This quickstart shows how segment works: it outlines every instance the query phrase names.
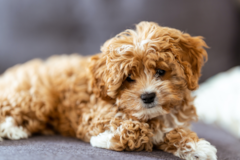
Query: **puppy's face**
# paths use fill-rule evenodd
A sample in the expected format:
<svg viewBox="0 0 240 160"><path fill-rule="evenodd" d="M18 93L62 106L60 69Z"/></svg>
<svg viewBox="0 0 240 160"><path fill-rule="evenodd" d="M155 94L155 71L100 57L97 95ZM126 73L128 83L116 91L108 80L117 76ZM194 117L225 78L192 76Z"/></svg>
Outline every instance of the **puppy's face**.
<svg viewBox="0 0 240 160"><path fill-rule="evenodd" d="M179 64L175 63L170 59L175 59L170 52L156 53L156 52L145 54L140 52L132 52L132 58L136 62L130 62L138 65L135 67L139 69L130 68L127 72L128 74L125 75L121 86L118 90L118 93L116 97L117 101L117 105L121 109L135 117L145 120L149 119L168 113L174 106L181 105L182 99L183 101L184 92L187 88L184 72Z"/></svg>
<svg viewBox="0 0 240 160"><path fill-rule="evenodd" d="M113 100L122 111L141 120L148 120L158 116L166 114L170 112L172 108L182 105L186 94L189 90L193 90L197 88L200 75L200 71L204 60L207 56L206 51L202 48L207 46L206 45L201 37L192 37L177 30L158 26L157 24L148 22L142 22L136 26L136 31L132 30L128 30L107 41L102 48L102 54L97 55L92 58L92 62L90 68L93 77L92 80L93 92L106 100Z"/></svg>

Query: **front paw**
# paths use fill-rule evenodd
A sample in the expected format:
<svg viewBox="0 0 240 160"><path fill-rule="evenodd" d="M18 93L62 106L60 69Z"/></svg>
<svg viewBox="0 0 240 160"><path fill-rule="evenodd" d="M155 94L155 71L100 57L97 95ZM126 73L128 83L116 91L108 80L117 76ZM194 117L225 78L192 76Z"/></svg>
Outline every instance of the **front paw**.
<svg viewBox="0 0 240 160"><path fill-rule="evenodd" d="M190 155L186 157L186 160L217 160L217 156L216 153L217 151L215 147L211 145L208 141L201 139L199 141L195 143L196 144L192 146L194 151L189 154Z"/></svg>

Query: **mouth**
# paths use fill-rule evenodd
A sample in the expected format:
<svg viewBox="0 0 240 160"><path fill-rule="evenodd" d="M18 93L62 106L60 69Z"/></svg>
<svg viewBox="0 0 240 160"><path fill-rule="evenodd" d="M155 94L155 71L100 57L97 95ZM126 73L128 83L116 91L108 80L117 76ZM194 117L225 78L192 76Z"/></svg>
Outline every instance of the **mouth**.
<svg viewBox="0 0 240 160"><path fill-rule="evenodd" d="M152 108L156 106L155 102L150 102L152 103L145 103L143 104L144 108Z"/></svg>

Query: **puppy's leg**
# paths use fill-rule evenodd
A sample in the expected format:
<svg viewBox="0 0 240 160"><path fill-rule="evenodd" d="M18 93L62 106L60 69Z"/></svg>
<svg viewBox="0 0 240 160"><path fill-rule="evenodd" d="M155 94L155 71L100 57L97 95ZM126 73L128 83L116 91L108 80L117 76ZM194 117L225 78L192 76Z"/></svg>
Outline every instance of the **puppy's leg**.
<svg viewBox="0 0 240 160"><path fill-rule="evenodd" d="M26 129L21 126L17 126L16 122L13 117L9 117L11 116L7 117L6 117L2 123L0 125L0 140L2 140L2 138L7 138L12 140L16 140L26 138L31 134L26 130L28 129Z"/></svg>
<svg viewBox="0 0 240 160"><path fill-rule="evenodd" d="M111 141L114 136L114 133L108 130L104 131L104 132L99 134L96 136L92 136L90 140L91 145L94 147L104 148L107 149L111 149L112 145L112 142Z"/></svg>
<svg viewBox="0 0 240 160"><path fill-rule="evenodd" d="M51 79L47 71L47 68L44 67L40 61L32 61L23 65L14 67L5 72L0 78L0 138L17 139L26 138L32 134L37 133L50 134L52 123L54 123L53 117L57 117L54 106L56 106L58 96L55 91L55 87L52 86Z"/></svg>
<svg viewBox="0 0 240 160"><path fill-rule="evenodd" d="M152 131L147 123L129 120L124 120L126 121L122 121L119 125L115 123L114 122L110 124L109 130L105 130L105 131L95 136L92 136L90 140L91 145L95 147L104 148L112 150L120 151L124 150L131 151L135 150L139 151L142 150L151 151L153 146L151 139L152 135L153 137Z"/></svg>
<svg viewBox="0 0 240 160"><path fill-rule="evenodd" d="M27 96L23 96L17 93L13 94L12 93L14 92L8 92L8 94L0 93L0 140L2 140L2 138L8 138L6 139L16 140L24 138L27 138L30 134L24 126L23 128L23 120L24 115L22 114L23 110L23 108L21 108L21 103L22 101L25 107L26 106L29 104L25 103L24 102L21 98L30 98Z"/></svg>
<svg viewBox="0 0 240 160"><path fill-rule="evenodd" d="M197 134L187 129L179 128L171 131L172 132L167 133L165 137L164 142L159 145L159 148L167 152L173 153L174 155L187 160L216 160L217 158L216 153L217 151L215 147L213 146L207 141L203 139L198 139Z"/></svg>
<svg viewBox="0 0 240 160"><path fill-rule="evenodd" d="M0 139L5 138L15 140L19 139L26 138L32 134L37 133L47 134L49 133L49 129L47 124L49 115L50 112L51 114L51 107L45 107L47 103L50 106L51 105L46 102L48 101L43 102L42 97L38 100L37 98L31 96L30 93L26 92L19 93L17 92L11 92L7 94L0 94Z"/></svg>

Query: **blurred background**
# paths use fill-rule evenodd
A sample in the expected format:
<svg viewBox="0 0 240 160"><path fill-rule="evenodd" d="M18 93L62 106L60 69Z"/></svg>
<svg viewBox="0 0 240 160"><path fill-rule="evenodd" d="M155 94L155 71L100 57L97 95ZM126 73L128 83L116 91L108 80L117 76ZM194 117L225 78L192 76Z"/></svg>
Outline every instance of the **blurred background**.
<svg viewBox="0 0 240 160"><path fill-rule="evenodd" d="M22 63L34 58L46 58L55 54L70 54L76 52L85 55L90 55L98 53L102 44L107 40L123 30L135 27L133 26L141 21L154 21L161 25L176 28L182 31L187 32L194 36L202 35L211 49L208 48L209 60L204 67L201 82L221 71L225 71L232 67L240 64L240 30L240 1L235 0L205 0L197 1L187 0L183 1L175 0L40 0L36 1L30 0L0 0L0 73L3 73L7 68L19 63Z"/></svg>

